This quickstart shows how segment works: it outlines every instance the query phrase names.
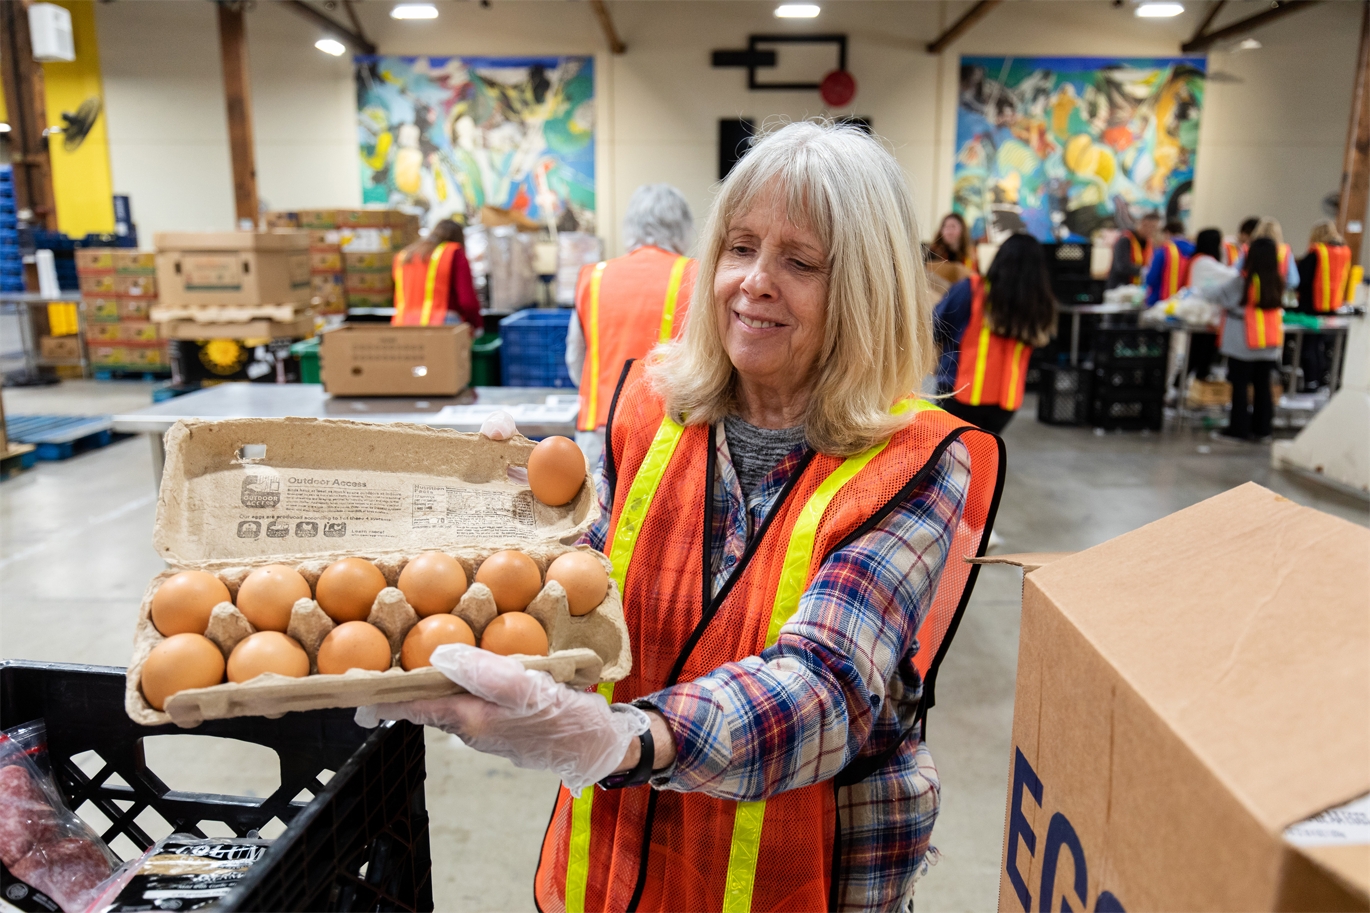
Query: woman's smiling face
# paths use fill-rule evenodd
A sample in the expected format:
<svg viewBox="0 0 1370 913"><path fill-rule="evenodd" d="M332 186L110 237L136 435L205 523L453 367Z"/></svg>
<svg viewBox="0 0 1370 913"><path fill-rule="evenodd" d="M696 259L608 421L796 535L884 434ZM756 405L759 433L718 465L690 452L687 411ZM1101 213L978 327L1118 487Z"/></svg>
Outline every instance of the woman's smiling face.
<svg viewBox="0 0 1370 913"><path fill-rule="evenodd" d="M784 195L772 188L759 194L750 210L738 213L728 224L726 241L714 275L714 290L724 347L743 383L776 390L793 391L810 386L824 341L829 281L828 253L813 230L788 221Z"/></svg>

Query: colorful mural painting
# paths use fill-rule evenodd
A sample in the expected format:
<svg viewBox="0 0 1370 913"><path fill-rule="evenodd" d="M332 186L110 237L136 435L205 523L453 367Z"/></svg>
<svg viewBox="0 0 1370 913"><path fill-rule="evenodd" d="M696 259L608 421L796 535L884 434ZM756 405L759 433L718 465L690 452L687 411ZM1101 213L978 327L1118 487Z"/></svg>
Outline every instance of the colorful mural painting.
<svg viewBox="0 0 1370 913"><path fill-rule="evenodd" d="M952 208L965 217L975 238L997 242L1014 231L1027 230L1044 241L1091 237L1098 229L1127 228L1146 211L1158 210L1170 218L1184 218L1189 208L1207 66L1203 58L1150 58L1146 59L963 57L961 63Z"/></svg>
<svg viewBox="0 0 1370 913"><path fill-rule="evenodd" d="M484 204L517 210L540 223L554 221L563 230L595 231L594 73L592 57L498 58L357 56L356 62L360 164L364 203L417 206L423 210L426 227L448 216L470 221Z"/></svg>

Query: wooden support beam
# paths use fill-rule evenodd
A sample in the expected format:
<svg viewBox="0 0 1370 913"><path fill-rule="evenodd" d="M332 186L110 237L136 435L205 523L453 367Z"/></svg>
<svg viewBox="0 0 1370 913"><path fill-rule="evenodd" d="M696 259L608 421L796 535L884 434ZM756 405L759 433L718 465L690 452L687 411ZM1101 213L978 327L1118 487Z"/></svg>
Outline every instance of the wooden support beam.
<svg viewBox="0 0 1370 913"><path fill-rule="evenodd" d="M250 86L243 3L218 0L218 18L234 190L235 217L239 226L256 225L258 217L258 200Z"/></svg>
<svg viewBox="0 0 1370 913"><path fill-rule="evenodd" d="M10 126L11 160L14 167L16 207L22 214L26 209L30 214L24 221L49 231L58 231L51 163L48 147L44 72L42 65L33 59L28 20L28 1L0 3L0 67Z"/></svg>
<svg viewBox="0 0 1370 913"><path fill-rule="evenodd" d="M1185 53L1195 53L1204 51L1216 44L1243 34L1255 28L1269 23L1295 12L1301 11L1315 5L1321 0L1277 0L1271 8L1211 33L1197 37L1182 45L1181 50Z"/></svg>
<svg viewBox="0 0 1370 913"><path fill-rule="evenodd" d="M931 54L939 54L948 46L968 31L991 11L995 7L1000 4L1003 0L978 0L975 4L937 38L925 45L927 52Z"/></svg>
<svg viewBox="0 0 1370 913"><path fill-rule="evenodd" d="M624 54L626 46L618 35L609 12L605 0L590 0L590 4L598 20L610 49L614 55Z"/></svg>
<svg viewBox="0 0 1370 913"><path fill-rule="evenodd" d="M1190 44L1202 38L1225 4L1226 0L1214 0L1211 4L1208 12L1201 24L1190 39Z"/></svg>
<svg viewBox="0 0 1370 913"><path fill-rule="evenodd" d="M1351 248L1353 263L1360 264L1365 221L1370 200L1370 0L1362 2L1362 19L1359 48L1346 146L1337 221L1338 228Z"/></svg>
<svg viewBox="0 0 1370 913"><path fill-rule="evenodd" d="M285 0L285 5L292 10L351 46L358 53L366 55L374 55L377 47L362 34L355 12L349 2L345 6L356 27L356 31L351 30L301 0Z"/></svg>

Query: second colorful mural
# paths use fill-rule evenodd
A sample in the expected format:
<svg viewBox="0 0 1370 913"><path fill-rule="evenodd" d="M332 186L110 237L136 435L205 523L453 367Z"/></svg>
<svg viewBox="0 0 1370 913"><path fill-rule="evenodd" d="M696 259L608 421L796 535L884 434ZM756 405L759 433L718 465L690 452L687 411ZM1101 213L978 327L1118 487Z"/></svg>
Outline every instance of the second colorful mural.
<svg viewBox="0 0 1370 913"><path fill-rule="evenodd" d="M959 94L953 208L965 217L975 238L997 242L1014 231L1025 230L1045 241L1089 237L1099 229L1128 227L1147 210L1158 210L1169 218L1184 218L1189 208L1207 66L1203 58L1134 59L962 57Z"/></svg>
<svg viewBox="0 0 1370 913"><path fill-rule="evenodd" d="M470 222L483 204L517 210L540 223L554 221L564 230L596 231L593 57L509 58L411 57L356 57L359 155L364 204L413 205L423 209L426 227L448 216Z"/></svg>

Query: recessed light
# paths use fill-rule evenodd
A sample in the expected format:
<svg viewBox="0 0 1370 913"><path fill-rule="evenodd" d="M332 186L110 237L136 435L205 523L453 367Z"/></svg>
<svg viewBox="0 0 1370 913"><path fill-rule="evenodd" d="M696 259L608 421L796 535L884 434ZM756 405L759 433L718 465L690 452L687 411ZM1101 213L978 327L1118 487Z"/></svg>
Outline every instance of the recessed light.
<svg viewBox="0 0 1370 913"><path fill-rule="evenodd" d="M789 3L778 6L774 12L776 18L816 18L820 12L820 7L815 4Z"/></svg>
<svg viewBox="0 0 1370 913"><path fill-rule="evenodd" d="M7 123L0 123L0 133L7 133L11 131L11 126Z"/></svg>
<svg viewBox="0 0 1370 913"><path fill-rule="evenodd" d="M390 14L392 18L401 20L410 19L434 19L438 17L438 10L432 3L402 3L393 7Z"/></svg>
<svg viewBox="0 0 1370 913"><path fill-rule="evenodd" d="M1183 4L1176 2L1145 2L1136 7L1135 16L1143 18L1167 18L1179 15L1184 12Z"/></svg>
<svg viewBox="0 0 1370 913"><path fill-rule="evenodd" d="M345 53L346 47L343 43L331 38L323 38L314 43L317 49L333 56L340 56Z"/></svg>
<svg viewBox="0 0 1370 913"><path fill-rule="evenodd" d="M1258 40L1254 38L1248 37L1237 44L1237 48L1241 50L1252 50L1259 49L1263 47L1262 43Z"/></svg>

